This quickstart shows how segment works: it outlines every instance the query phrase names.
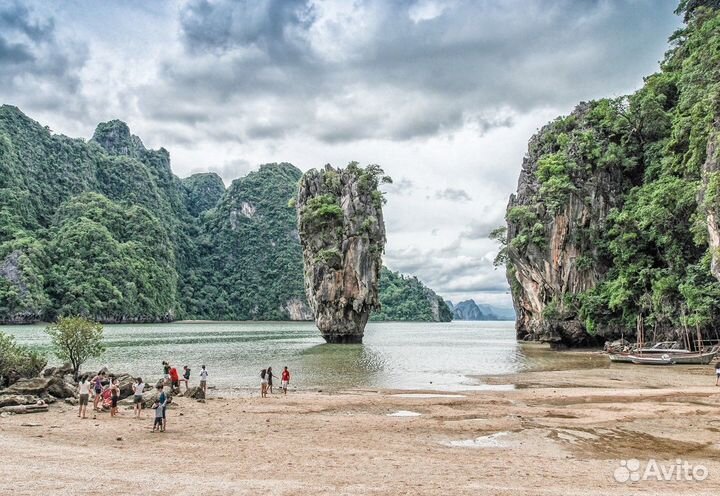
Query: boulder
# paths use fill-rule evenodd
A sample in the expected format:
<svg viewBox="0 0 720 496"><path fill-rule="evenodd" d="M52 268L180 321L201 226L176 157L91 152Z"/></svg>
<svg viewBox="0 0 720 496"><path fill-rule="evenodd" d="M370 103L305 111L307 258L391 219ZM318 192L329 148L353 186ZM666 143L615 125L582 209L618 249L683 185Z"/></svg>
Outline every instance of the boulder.
<svg viewBox="0 0 720 496"><path fill-rule="evenodd" d="M76 396L75 385L66 382L63 378L55 375L50 376L40 376L32 378L21 379L14 384L0 392L0 394L7 395L7 394L30 395L41 396L48 394L60 399Z"/></svg>
<svg viewBox="0 0 720 496"><path fill-rule="evenodd" d="M608 352L613 352L622 351L629 348L630 344L627 340L623 339L619 339L611 342L610 341L606 342L604 346L604 350Z"/></svg>
<svg viewBox="0 0 720 496"><path fill-rule="evenodd" d="M40 400L38 403L31 405L24 405L8 406L0 408L1 413L21 414L36 413L42 413L48 411L48 406Z"/></svg>
<svg viewBox="0 0 720 496"><path fill-rule="evenodd" d="M69 375L72 376L73 372L71 365L67 363L63 365L58 367L48 367L42 372L42 376L46 377L55 376L64 377Z"/></svg>
<svg viewBox="0 0 720 496"><path fill-rule="evenodd" d="M0 395L0 408L11 406L28 405L34 405L41 401L40 397L33 395L2 394L4 395Z"/></svg>
<svg viewBox="0 0 720 496"><path fill-rule="evenodd" d="M205 393L201 387L197 386L187 390L182 396L198 400L203 399L205 399Z"/></svg>

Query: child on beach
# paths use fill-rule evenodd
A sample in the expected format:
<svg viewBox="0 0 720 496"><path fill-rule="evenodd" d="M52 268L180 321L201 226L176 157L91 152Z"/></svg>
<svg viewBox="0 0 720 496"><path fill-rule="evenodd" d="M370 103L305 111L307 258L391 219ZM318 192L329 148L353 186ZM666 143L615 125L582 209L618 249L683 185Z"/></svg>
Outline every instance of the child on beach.
<svg viewBox="0 0 720 496"><path fill-rule="evenodd" d="M207 384L208 372L205 365L202 365L200 373L200 386L205 394L206 394L207 390Z"/></svg>
<svg viewBox="0 0 720 496"><path fill-rule="evenodd" d="M281 374L281 387L285 396L287 393L287 389L289 384L290 378L290 373L287 366L285 366Z"/></svg>
<svg viewBox="0 0 720 496"><path fill-rule="evenodd" d="M82 378L78 386L79 398L79 407L78 416L84 419L88 417L86 417L86 411L89 400L89 396L91 387L91 382L88 381L87 375L82 377Z"/></svg>
<svg viewBox="0 0 720 496"><path fill-rule="evenodd" d="M267 387L268 383L267 376L267 371L266 369L262 369L260 374L261 380L261 397L264 398L267 396Z"/></svg>
<svg viewBox="0 0 720 496"><path fill-rule="evenodd" d="M115 417L118 412L118 406L117 408L119 397L120 391L119 384L118 380L114 378L111 382L110 391L111 389L111 409L110 411L111 417Z"/></svg>
<svg viewBox="0 0 720 496"><path fill-rule="evenodd" d="M155 409L155 414L153 427L152 431L154 432L157 430L164 433L163 420L163 408L159 402L157 402L153 405L153 409Z"/></svg>
<svg viewBox="0 0 720 496"><path fill-rule="evenodd" d="M155 422L158 423L157 418L160 414L160 422L161 432L164 432L166 427L166 409L168 402L168 396L164 389L160 383L157 387L159 393L157 402L158 406L156 410L156 418Z"/></svg>

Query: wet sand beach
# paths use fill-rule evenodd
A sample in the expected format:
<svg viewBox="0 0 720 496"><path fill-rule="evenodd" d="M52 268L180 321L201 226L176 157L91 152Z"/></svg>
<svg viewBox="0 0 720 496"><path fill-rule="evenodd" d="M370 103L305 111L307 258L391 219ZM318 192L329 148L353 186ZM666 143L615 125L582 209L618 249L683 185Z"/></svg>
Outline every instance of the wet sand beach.
<svg viewBox="0 0 720 496"><path fill-rule="evenodd" d="M496 494L501 495L716 494L720 486L720 387L715 387L712 367L675 367L599 366L595 368L553 371L541 370L510 375L481 377L487 384L515 384L516 389L463 392L416 391L360 390L275 394L268 398L223 398L218 391L205 403L178 397L168 412L168 431L163 434L151 432L152 411L145 411L143 420L134 420L129 409L116 419L100 413L96 419L80 420L70 405L53 405L48 413L0 418L0 494L29 495L43 494L252 495L461 495ZM680 461L705 467L708 476L703 481L653 480L621 483L614 476L624 460L635 458L644 466L652 459L669 467Z"/></svg>

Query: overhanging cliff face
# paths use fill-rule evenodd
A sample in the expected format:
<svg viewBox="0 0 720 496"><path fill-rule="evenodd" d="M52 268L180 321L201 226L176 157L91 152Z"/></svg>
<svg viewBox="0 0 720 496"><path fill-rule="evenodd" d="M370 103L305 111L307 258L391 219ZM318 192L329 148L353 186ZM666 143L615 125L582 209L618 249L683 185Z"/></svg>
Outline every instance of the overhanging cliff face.
<svg viewBox="0 0 720 496"><path fill-rule="evenodd" d="M521 340L536 340L572 346L592 345L597 339L587 333L579 315L575 296L596 286L608 269L608 264L597 251L593 240L606 228L606 219L611 208L618 206L623 192L629 187L628 180L620 171L604 170L578 166L582 157L573 157L572 146L557 164L546 162L560 152L554 136L583 129L590 105L581 103L569 117L549 124L530 140L528 150L519 179L517 193L511 195L506 213L507 231L508 278L517 315L516 326L517 338ZM560 175L567 183L558 187L544 176L543 168L552 169L555 179ZM569 161L574 165L562 166L563 160Z"/></svg>
<svg viewBox="0 0 720 496"><path fill-rule="evenodd" d="M303 250L306 295L314 314L316 323L326 341L332 343L354 343L362 341L365 326L372 310L379 308L379 282L382 254L386 240L382 209L383 200L378 188L379 175L383 172L377 168L359 168L354 162L345 169L335 169L328 165L322 170L311 170L305 173L300 182L297 200L299 234Z"/></svg>

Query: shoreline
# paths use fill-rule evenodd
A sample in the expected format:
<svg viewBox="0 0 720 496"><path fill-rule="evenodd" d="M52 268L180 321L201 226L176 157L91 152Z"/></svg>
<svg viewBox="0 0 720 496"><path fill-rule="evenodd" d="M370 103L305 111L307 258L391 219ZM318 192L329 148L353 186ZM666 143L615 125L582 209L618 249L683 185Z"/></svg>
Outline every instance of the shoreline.
<svg viewBox="0 0 720 496"><path fill-rule="evenodd" d="M500 376L481 376L488 383L517 385L516 389L500 391L397 390L369 388L322 392L289 392L287 396L226 398L211 391L206 404L179 396L168 411L168 433L151 434L151 411L145 411L143 420L133 420L131 411L123 409L117 419L101 413L93 420L78 420L74 406L54 404L47 413L0 417L0 448L5 463L0 464L0 493L28 495L49 491L54 494L102 494L110 487L115 494L196 494L200 486L204 494L332 495L337 494L461 494L553 495L584 494L715 494L720 480L720 422L717 418L720 387L715 388L712 367L655 368L633 366L525 372ZM709 475L704 481L644 481L620 484L612 477L623 459L672 463L678 458L707 468ZM93 478L78 477L78 467L92 467Z"/></svg>

